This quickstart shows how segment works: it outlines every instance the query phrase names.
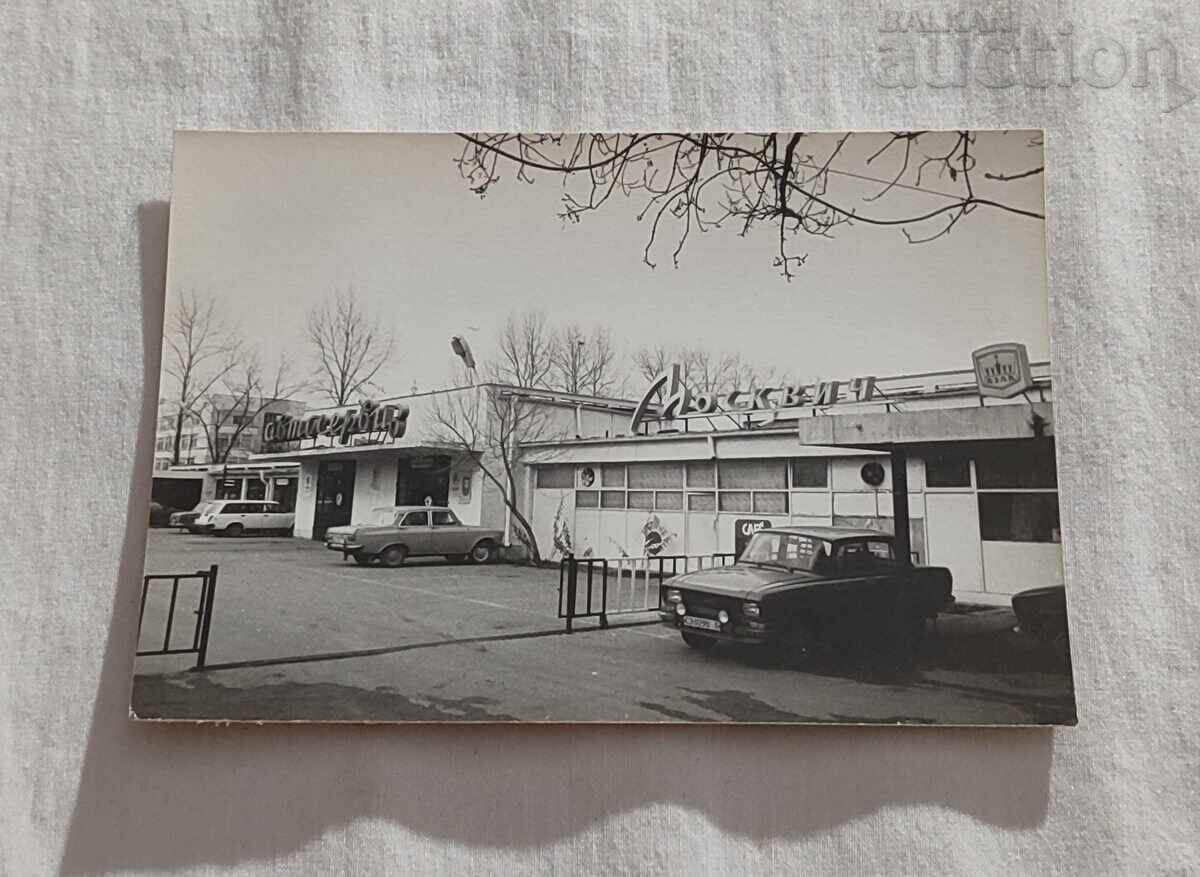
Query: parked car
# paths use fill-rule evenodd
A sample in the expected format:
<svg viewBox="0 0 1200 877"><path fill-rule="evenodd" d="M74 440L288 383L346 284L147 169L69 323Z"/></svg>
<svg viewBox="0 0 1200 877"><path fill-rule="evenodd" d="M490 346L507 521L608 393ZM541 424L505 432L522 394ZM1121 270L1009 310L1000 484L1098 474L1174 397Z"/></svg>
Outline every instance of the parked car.
<svg viewBox="0 0 1200 877"><path fill-rule="evenodd" d="M190 531L195 532L194 526L202 511L208 503L202 502L192 509L187 511L177 511L172 513L169 518L169 526L175 528L186 529Z"/></svg>
<svg viewBox="0 0 1200 877"><path fill-rule="evenodd" d="M248 531L290 533L294 524L294 513L283 511L277 503L258 500L215 500L206 504L192 526L196 532L222 534L228 536L239 536Z"/></svg>
<svg viewBox="0 0 1200 877"><path fill-rule="evenodd" d="M476 563L487 563L496 559L502 539L501 531L462 523L451 509L435 506L397 506L374 509L363 523L331 527L325 534L326 548L343 554L343 559L351 557L361 566L377 561L382 565L391 567L400 566L408 557L443 556L451 560L470 560Z"/></svg>
<svg viewBox="0 0 1200 877"><path fill-rule="evenodd" d="M1059 660L1069 665L1071 660L1070 652L1065 590L1065 586L1049 586L1023 591L1013 596L1011 603L1018 622L1016 632L1034 637L1050 646Z"/></svg>
<svg viewBox="0 0 1200 877"><path fill-rule="evenodd" d="M163 527L168 526L171 516L174 510L155 501L151 501L149 507L149 527Z"/></svg>
<svg viewBox="0 0 1200 877"><path fill-rule="evenodd" d="M895 558L892 536L875 531L832 527L778 527L755 532L734 564L684 574L665 581L660 588L660 617L665 624L678 629L686 645L705 652L723 641L754 644L773 657L790 660L808 656L816 644L838 641L843 635L876 640L895 648L903 660L909 659L927 621L953 602L951 571L941 567L915 567Z"/></svg>

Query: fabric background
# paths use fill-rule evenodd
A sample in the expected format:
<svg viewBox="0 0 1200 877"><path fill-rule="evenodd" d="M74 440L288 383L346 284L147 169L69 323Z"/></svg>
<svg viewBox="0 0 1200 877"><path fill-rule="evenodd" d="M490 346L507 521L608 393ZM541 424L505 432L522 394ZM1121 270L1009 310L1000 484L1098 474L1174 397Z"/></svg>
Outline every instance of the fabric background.
<svg viewBox="0 0 1200 877"><path fill-rule="evenodd" d="M883 33L889 15L943 9L918 3L512 2L313 3L241 2L51 4L4 2L0 72L3 308L0 312L0 439L6 471L0 520L0 873L19 875L65 871L521 873L550 872L1182 873L1200 870L1200 643L1197 404L1200 100L1181 103L1200 88L1200 6L1180 3L1013 3L1007 13L1016 29L1074 34L1096 66L1088 81L1037 87L972 75L966 83L895 82L872 67L879 46L916 37ZM270 129L511 130L914 128L919 127L1046 127L1049 260L1062 499L1080 727L1064 731L701 727L151 727L125 721L153 430L172 132L177 127ZM1139 80L1138 45L1166 40L1178 51L1174 76L1158 62ZM1125 56L1129 67L1118 80L1101 62Z"/></svg>

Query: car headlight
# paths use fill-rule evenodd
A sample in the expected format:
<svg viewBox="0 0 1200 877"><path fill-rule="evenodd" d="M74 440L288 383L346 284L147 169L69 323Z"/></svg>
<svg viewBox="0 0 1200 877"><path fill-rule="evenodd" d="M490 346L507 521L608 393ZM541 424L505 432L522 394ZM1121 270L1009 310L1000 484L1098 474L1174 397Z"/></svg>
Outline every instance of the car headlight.
<svg viewBox="0 0 1200 877"><path fill-rule="evenodd" d="M761 617L761 608L759 604L754 602L745 602L742 606L742 611L745 616L749 618L757 618Z"/></svg>
<svg viewBox="0 0 1200 877"><path fill-rule="evenodd" d="M686 613L686 607L681 601L675 605L675 613L680 616L684 616Z"/></svg>
<svg viewBox="0 0 1200 877"><path fill-rule="evenodd" d="M682 602L682 595L680 590L671 588L666 590L664 599L667 604L677 604Z"/></svg>
<svg viewBox="0 0 1200 877"><path fill-rule="evenodd" d="M729 621L729 616L728 612L724 610L720 610L717 616L717 620L722 624L727 624Z"/></svg>

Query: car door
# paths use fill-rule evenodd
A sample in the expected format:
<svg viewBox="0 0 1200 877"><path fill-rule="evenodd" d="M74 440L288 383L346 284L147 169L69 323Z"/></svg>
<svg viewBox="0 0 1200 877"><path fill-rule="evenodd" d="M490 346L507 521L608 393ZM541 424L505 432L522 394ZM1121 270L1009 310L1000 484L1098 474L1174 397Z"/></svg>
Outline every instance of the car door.
<svg viewBox="0 0 1200 877"><path fill-rule="evenodd" d="M431 512L432 534L431 553L453 556L467 554L472 546L469 542L472 535L457 518L453 512L447 509L436 509Z"/></svg>
<svg viewBox="0 0 1200 877"><path fill-rule="evenodd" d="M280 507L277 503L271 502L264 506L264 515L263 528L271 530L283 530L288 528L289 524L287 521L288 515L282 512Z"/></svg>
<svg viewBox="0 0 1200 877"><path fill-rule="evenodd" d="M429 522L429 512L425 510L408 512L402 516L399 523L400 539L407 548L410 556L418 556L431 554L431 530Z"/></svg>
<svg viewBox="0 0 1200 877"><path fill-rule="evenodd" d="M268 516L266 503L257 501L247 501L243 503L244 509L243 523L247 530L260 531L268 527Z"/></svg>
<svg viewBox="0 0 1200 877"><path fill-rule="evenodd" d="M854 540L840 543L837 547L835 562L837 573L842 579L838 586L840 610L848 620L864 620L869 615L875 615L889 610L894 596L889 570L881 567L865 540Z"/></svg>

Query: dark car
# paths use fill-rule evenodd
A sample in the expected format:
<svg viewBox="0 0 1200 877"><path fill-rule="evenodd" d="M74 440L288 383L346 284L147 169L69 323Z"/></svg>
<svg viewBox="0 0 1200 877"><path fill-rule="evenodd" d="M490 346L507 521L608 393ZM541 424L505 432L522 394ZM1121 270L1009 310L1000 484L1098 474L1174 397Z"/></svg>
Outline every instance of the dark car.
<svg viewBox="0 0 1200 877"><path fill-rule="evenodd" d="M777 658L792 659L808 656L815 644L835 641L850 633L856 640L878 639L900 648L900 655L909 655L929 620L953 601L951 571L936 567L916 567L895 558L892 536L875 531L830 527L781 527L758 531L734 564L685 574L666 581L660 588L660 617L665 624L679 630L686 645L704 652L723 641L758 645Z"/></svg>
<svg viewBox="0 0 1200 877"><path fill-rule="evenodd" d="M151 501L149 508L149 520L148 522L150 527L165 527L169 525L171 515L176 511L156 501Z"/></svg>
<svg viewBox="0 0 1200 877"><path fill-rule="evenodd" d="M1012 608L1018 622L1016 631L1036 638L1051 647L1060 661L1070 664L1070 652L1065 590L1065 586L1049 586L1024 591L1012 596Z"/></svg>
<svg viewBox="0 0 1200 877"><path fill-rule="evenodd" d="M207 502L202 502L198 505L189 511L176 511L169 516L169 526L175 528L186 529L192 532L196 532L195 527L196 522Z"/></svg>

